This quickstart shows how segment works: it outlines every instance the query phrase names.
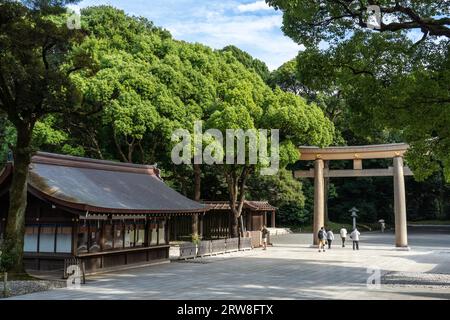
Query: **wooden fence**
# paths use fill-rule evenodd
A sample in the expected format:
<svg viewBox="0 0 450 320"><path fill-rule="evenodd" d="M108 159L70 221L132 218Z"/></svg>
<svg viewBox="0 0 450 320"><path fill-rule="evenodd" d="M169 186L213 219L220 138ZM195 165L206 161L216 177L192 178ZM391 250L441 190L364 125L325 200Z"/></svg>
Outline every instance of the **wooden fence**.
<svg viewBox="0 0 450 320"><path fill-rule="evenodd" d="M253 249L252 242L251 238L226 238L228 239L209 240L205 240L201 241L197 244L191 243L184 243L180 244L179 256L178 259L189 259L198 257L202 257L210 255L214 255L232 252L243 251L249 250Z"/></svg>

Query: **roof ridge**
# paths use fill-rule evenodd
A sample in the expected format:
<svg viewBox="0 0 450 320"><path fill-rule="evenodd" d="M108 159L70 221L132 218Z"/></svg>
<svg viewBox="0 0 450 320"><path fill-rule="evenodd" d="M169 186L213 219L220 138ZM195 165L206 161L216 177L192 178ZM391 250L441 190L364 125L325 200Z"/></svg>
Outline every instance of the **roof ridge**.
<svg viewBox="0 0 450 320"><path fill-rule="evenodd" d="M255 210L265 210L263 209L272 210L276 210L277 208L271 205L268 200L244 200L244 206L245 208L249 208ZM212 210L216 209L217 210L229 210L229 201L223 200L215 201L207 200L203 200L202 203L208 205ZM222 209L218 209L217 206L219 206L222 205Z"/></svg>
<svg viewBox="0 0 450 320"><path fill-rule="evenodd" d="M77 156L52 153L40 151L39 151L34 155L36 156L55 159L65 159L75 161L85 162L98 163L102 163L110 165L114 165L127 167L142 168L155 168L155 166L153 165L148 165L129 163L111 160L106 160L91 158Z"/></svg>
<svg viewBox="0 0 450 320"><path fill-rule="evenodd" d="M32 158L32 163L38 163L52 165L89 168L93 169L113 171L138 171L142 173L153 174L159 176L159 170L153 165L145 165L113 161L74 156L38 151Z"/></svg>

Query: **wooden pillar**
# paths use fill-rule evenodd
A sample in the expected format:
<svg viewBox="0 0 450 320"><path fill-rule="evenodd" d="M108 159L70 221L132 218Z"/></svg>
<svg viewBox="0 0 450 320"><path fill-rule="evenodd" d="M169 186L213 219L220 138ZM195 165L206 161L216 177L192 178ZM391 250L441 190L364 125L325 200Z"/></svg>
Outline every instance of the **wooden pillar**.
<svg viewBox="0 0 450 320"><path fill-rule="evenodd" d="M403 167L403 158L399 156L393 158L394 166L394 196L395 218L395 229L396 247L408 247L407 234L406 204L405 187Z"/></svg>
<svg viewBox="0 0 450 320"><path fill-rule="evenodd" d="M78 226L79 224L78 219L75 219L72 224L72 252L73 256L77 256L78 252L77 239L78 241Z"/></svg>
<svg viewBox="0 0 450 320"><path fill-rule="evenodd" d="M144 229L145 227L144 236L145 240L144 241L144 246L147 247L148 247L150 242L149 235L150 237L149 227L149 223L150 223L147 217L145 218ZM105 226L106 222L103 222L102 227L102 234L104 234ZM175 238L174 240L176 240Z"/></svg>
<svg viewBox="0 0 450 320"><path fill-rule="evenodd" d="M323 173L324 166L324 162L320 159L315 160L314 181L314 210L313 233L313 244L318 246L319 242L317 235L320 229L324 224L324 205L325 201L324 196L324 171Z"/></svg>
<svg viewBox="0 0 450 320"><path fill-rule="evenodd" d="M170 233L169 226L169 221L170 215L169 217L165 216L164 217L164 232L165 232L164 236L166 244L169 244L170 242L169 231Z"/></svg>
<svg viewBox="0 0 450 320"><path fill-rule="evenodd" d="M200 215L199 216L199 234L200 238L203 238L203 225L204 213Z"/></svg>
<svg viewBox="0 0 450 320"><path fill-rule="evenodd" d="M193 237L198 236L198 231L199 219L199 215L200 214L196 213L192 215L191 220L192 218L191 225L191 233Z"/></svg>
<svg viewBox="0 0 450 320"><path fill-rule="evenodd" d="M174 239L172 240L176 241L178 240L177 233L178 222L180 221L181 217L180 215L177 215L173 221L173 229ZM150 237L151 235L149 231ZM150 241L149 242L150 244Z"/></svg>
<svg viewBox="0 0 450 320"><path fill-rule="evenodd" d="M247 231L252 231L254 230L252 224L252 215L250 211L246 211L247 223Z"/></svg>
<svg viewBox="0 0 450 320"><path fill-rule="evenodd" d="M275 218L275 213L276 215L275 211L272 211L271 214L271 227L274 228L276 227Z"/></svg>

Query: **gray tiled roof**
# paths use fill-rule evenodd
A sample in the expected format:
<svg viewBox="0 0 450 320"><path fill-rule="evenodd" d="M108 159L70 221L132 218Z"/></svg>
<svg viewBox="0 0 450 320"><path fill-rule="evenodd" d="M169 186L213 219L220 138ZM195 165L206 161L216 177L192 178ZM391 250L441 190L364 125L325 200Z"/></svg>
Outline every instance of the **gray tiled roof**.
<svg viewBox="0 0 450 320"><path fill-rule="evenodd" d="M29 181L30 187L46 198L77 209L102 212L139 212L143 213L150 212L182 212L205 211L206 206L185 197L168 186L159 178L157 169L150 166L143 166L124 164L106 161L91 160L84 158L69 157L43 153L39 153L33 158L30 170Z"/></svg>

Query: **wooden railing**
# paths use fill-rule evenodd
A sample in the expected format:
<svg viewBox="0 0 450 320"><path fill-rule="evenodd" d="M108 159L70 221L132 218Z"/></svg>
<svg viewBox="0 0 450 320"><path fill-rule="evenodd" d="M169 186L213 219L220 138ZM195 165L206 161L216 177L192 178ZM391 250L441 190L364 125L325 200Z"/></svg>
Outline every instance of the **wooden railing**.
<svg viewBox="0 0 450 320"><path fill-rule="evenodd" d="M243 237L245 238L240 238L239 246L239 250L241 251L252 250L253 248L252 243L252 239L249 237Z"/></svg>
<svg viewBox="0 0 450 320"><path fill-rule="evenodd" d="M211 240L211 254L218 254L225 253L226 251L226 239L219 239L217 240Z"/></svg>
<svg viewBox="0 0 450 320"><path fill-rule="evenodd" d="M210 255L214 255L232 252L242 251L249 250L253 249L252 243L252 239L247 237L248 238L233 238L213 240L207 240L201 241L197 244L191 243L183 243L179 245L179 254L178 259L187 259L206 256Z"/></svg>
<svg viewBox="0 0 450 320"><path fill-rule="evenodd" d="M226 252L234 252L239 251L239 238L228 238L230 239L225 239L226 245Z"/></svg>
<svg viewBox="0 0 450 320"><path fill-rule="evenodd" d="M199 257L210 255L212 251L212 242L210 241L200 241L200 242L197 247L197 256L201 256Z"/></svg>
<svg viewBox="0 0 450 320"><path fill-rule="evenodd" d="M184 243L180 245L180 258L185 259L191 258L195 258L197 255L197 245L193 243Z"/></svg>

